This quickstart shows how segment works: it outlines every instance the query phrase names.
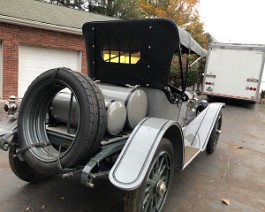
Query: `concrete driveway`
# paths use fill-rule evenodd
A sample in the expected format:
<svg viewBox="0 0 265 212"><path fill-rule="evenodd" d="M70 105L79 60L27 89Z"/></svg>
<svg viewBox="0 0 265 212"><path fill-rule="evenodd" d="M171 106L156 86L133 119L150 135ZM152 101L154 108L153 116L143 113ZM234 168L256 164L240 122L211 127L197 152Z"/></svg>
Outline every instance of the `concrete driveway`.
<svg viewBox="0 0 265 212"><path fill-rule="evenodd" d="M227 106L223 110L223 125L222 132L216 152L211 155L204 153L200 154L187 169L180 173L175 173L173 186L165 210L166 212L183 211L265 211L265 104L247 105L249 104L239 104L231 102L226 102ZM106 180L99 180L94 189L88 189L80 184L78 176L68 179L63 180L58 176L53 177L43 182L36 184L28 184L18 179L10 170L6 152L0 150L0 211L8 212L27 211L79 211L93 212L102 211L111 211L116 212L123 211L123 197L124 193L115 188ZM230 205L223 203L222 199L226 199ZM0 112L0 118L3 118L3 113Z"/></svg>

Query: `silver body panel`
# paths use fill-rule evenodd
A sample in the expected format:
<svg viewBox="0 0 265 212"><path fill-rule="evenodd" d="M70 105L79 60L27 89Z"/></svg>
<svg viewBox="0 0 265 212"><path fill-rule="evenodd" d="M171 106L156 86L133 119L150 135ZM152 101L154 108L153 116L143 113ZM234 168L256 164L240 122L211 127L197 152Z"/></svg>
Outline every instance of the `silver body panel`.
<svg viewBox="0 0 265 212"><path fill-rule="evenodd" d="M147 95L148 99L148 109L147 116L150 117L154 117L166 119L176 121L182 126L186 125L188 112L187 110L189 110L187 106L191 100L192 96L192 94L188 92L185 92L189 100L185 101L177 101L179 102L173 104L169 102L165 94L162 90L150 88L143 88L143 89Z"/></svg>
<svg viewBox="0 0 265 212"><path fill-rule="evenodd" d="M146 88L144 88L145 93L147 94L148 100L148 109L147 116L150 117L154 117L161 118L165 119L172 120L176 121L178 119L178 115L177 111L178 111L181 105L181 103L171 104L168 100L164 92L158 89Z"/></svg>

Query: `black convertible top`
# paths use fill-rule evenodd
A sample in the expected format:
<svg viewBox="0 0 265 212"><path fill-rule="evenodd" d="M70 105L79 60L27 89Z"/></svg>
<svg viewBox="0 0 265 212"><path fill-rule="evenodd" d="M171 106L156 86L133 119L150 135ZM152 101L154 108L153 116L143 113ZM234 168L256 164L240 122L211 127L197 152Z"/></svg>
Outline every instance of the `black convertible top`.
<svg viewBox="0 0 265 212"><path fill-rule="evenodd" d="M158 88L163 88L167 85L170 65L174 53L179 51L189 53L187 52L195 53L203 57L208 53L195 41L191 37L186 31L178 27L173 21L166 19L138 19L134 20L123 20L99 22L88 22L83 25L83 34L85 39L90 77L95 80L99 80L103 82L126 85L124 84L147 86Z"/></svg>

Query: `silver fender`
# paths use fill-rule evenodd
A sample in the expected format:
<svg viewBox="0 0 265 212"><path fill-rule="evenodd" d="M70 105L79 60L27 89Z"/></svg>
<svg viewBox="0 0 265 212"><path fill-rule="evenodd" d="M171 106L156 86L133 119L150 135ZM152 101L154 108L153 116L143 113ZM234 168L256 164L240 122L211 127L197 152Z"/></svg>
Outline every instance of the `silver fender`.
<svg viewBox="0 0 265 212"><path fill-rule="evenodd" d="M139 187L142 183L145 177L153 158L157 148L160 142L163 137L168 138L172 143L173 147L175 150L175 161L177 157L182 165L183 157L183 144L184 140L183 137L182 130L178 123L174 121L157 118L146 118L141 121L133 131L126 143L116 162L110 171L109 178L112 184L121 189L126 190L133 190ZM176 148L179 148L179 151L176 151Z"/></svg>
<svg viewBox="0 0 265 212"><path fill-rule="evenodd" d="M200 148L203 152L205 149L208 141L213 128L218 116L219 112L220 112L222 107L224 107L224 103L211 103L183 130L184 134L185 144L185 146L192 146L198 148Z"/></svg>
<svg viewBox="0 0 265 212"><path fill-rule="evenodd" d="M188 147L190 147L198 151L194 151L194 154L189 156L188 159L186 156L182 169L183 169L201 152L203 152L206 148L208 142L212 131L218 117L218 115L222 108L226 104L222 103L211 103L184 129L183 128L185 148L184 153L185 154L190 148Z"/></svg>

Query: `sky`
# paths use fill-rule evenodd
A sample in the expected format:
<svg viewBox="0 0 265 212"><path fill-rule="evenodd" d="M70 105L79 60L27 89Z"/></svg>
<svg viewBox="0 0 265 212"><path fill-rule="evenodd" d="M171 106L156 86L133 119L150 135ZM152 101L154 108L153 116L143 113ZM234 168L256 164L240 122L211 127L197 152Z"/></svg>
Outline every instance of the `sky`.
<svg viewBox="0 0 265 212"><path fill-rule="evenodd" d="M200 0L199 11L201 20L205 23L204 29L211 34L220 42L242 43L261 44L265 44L265 0Z"/></svg>
<svg viewBox="0 0 265 212"><path fill-rule="evenodd" d="M265 0L200 0L200 4L198 8L201 20L204 24L204 28L205 32L209 32L218 42L241 43L252 44L265 44ZM265 90L265 67L264 67L262 79L261 88Z"/></svg>

